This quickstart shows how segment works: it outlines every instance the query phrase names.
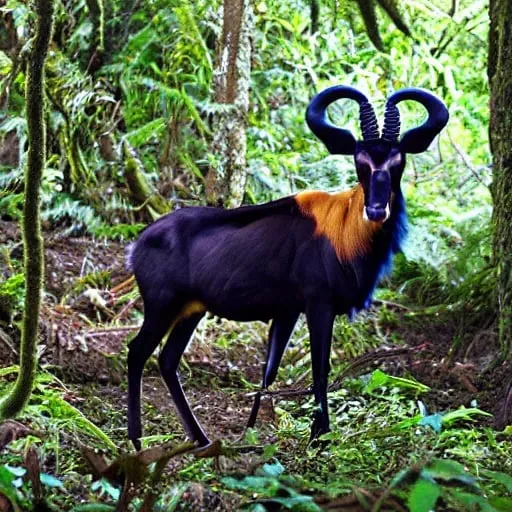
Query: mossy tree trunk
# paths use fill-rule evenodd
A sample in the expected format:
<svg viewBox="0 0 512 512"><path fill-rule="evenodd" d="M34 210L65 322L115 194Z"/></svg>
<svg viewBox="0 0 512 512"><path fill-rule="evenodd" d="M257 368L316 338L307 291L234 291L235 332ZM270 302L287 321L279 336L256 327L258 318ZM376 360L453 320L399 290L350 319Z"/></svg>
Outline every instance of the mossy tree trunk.
<svg viewBox="0 0 512 512"><path fill-rule="evenodd" d="M246 160L246 133L251 63L251 36L253 24L252 6L250 0L224 0L223 23L223 31L216 50L216 64L214 73L215 101L219 106L213 120L213 131L214 135L210 150L213 158L206 180L206 199L209 204L231 207L240 205L244 195L247 177Z"/></svg>
<svg viewBox="0 0 512 512"><path fill-rule="evenodd" d="M92 74L101 66L103 61L104 47L104 9L103 0L86 0L90 15L92 19L94 29L93 34L92 54L91 55L88 66L88 72Z"/></svg>
<svg viewBox="0 0 512 512"><path fill-rule="evenodd" d="M134 152L126 141L123 145L124 171L124 175L132 201L136 205L137 209L144 208L146 209L151 220L155 220L172 210L172 204L168 202L157 192L153 191L144 176L141 170L141 165Z"/></svg>
<svg viewBox="0 0 512 512"><path fill-rule="evenodd" d="M36 0L35 5L37 20L36 34L32 42L27 68L26 87L26 112L29 144L25 177L24 213L23 219L24 266L26 288L22 332L19 375L14 386L0 404L0 418L13 417L21 411L28 400L32 390L37 364L37 345L43 273L43 242L41 234L40 209L40 186L46 158L46 139L44 117L44 66L52 34L54 13L54 0Z"/></svg>
<svg viewBox="0 0 512 512"><path fill-rule="evenodd" d="M499 337L500 343L500 352L497 362L498 364L510 358L512 345L512 107L512 2L508 0L490 0L490 22L488 72L491 93L490 114L490 139L493 158L493 179L492 190L494 205L493 221L494 235L493 241L494 259L498 274Z"/></svg>

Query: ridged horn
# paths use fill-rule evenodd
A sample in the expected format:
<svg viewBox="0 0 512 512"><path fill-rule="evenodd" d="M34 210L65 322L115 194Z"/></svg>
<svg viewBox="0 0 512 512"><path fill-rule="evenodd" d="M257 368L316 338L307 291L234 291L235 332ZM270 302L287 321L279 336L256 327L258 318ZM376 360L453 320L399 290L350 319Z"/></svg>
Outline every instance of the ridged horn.
<svg viewBox="0 0 512 512"><path fill-rule="evenodd" d="M418 88L406 88L393 93L386 102L384 124L382 138L391 142L397 142L400 134L400 115L396 105L400 102L406 100L412 100L418 102L424 106L428 113L428 117L426 121L418 127L408 130L402 137L400 141L400 149L406 153L420 153L425 151L447 123L449 118L449 113L444 103L432 93Z"/></svg>
<svg viewBox="0 0 512 512"><path fill-rule="evenodd" d="M331 154L335 154L354 155L356 144L356 140L349 130L340 128L334 125L327 120L327 107L334 102L340 99L351 99L357 101L360 107L360 124L363 140L370 140L379 139L379 131L376 116L372 107L365 95L356 89L348 86L334 86L324 90L315 96L311 101L306 112L306 120L309 127L312 131L325 145Z"/></svg>

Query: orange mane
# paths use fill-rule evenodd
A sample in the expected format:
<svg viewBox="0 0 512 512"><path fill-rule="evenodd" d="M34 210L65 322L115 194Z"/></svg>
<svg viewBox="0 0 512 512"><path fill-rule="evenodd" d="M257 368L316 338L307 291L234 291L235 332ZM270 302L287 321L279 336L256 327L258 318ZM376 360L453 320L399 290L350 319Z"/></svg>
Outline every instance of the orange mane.
<svg viewBox="0 0 512 512"><path fill-rule="evenodd" d="M296 194L295 199L302 213L314 219L316 223L315 236L324 236L328 239L334 248L340 261L347 262L368 252L373 236L380 228L383 223L373 222L363 218L364 196L362 186L358 185L351 190L334 194L318 191L309 191Z"/></svg>

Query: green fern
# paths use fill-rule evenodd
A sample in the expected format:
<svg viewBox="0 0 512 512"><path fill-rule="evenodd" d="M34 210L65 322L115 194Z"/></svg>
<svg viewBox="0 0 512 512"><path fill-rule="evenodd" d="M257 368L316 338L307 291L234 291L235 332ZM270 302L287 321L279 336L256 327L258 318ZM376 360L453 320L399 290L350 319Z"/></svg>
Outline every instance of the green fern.
<svg viewBox="0 0 512 512"><path fill-rule="evenodd" d="M143 224L122 224L112 225L100 224L89 229L89 232L95 236L101 238L105 238L113 240L120 240L122 241L134 239L141 231L146 226Z"/></svg>

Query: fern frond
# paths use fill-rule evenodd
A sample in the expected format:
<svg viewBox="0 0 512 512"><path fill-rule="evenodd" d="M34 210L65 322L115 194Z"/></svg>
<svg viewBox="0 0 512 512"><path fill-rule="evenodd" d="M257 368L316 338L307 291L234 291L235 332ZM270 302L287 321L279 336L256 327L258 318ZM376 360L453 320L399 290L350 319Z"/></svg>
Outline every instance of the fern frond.
<svg viewBox="0 0 512 512"><path fill-rule="evenodd" d="M181 35L183 48L179 49L177 53L181 50L188 50L189 53L192 48L197 55L197 62L202 62L206 67L208 75L211 75L213 68L211 57L205 40L204 39L195 17L193 9L189 1L187 1L182 3L179 7L175 7L173 10L181 26L182 33ZM188 39L187 43L184 39Z"/></svg>

